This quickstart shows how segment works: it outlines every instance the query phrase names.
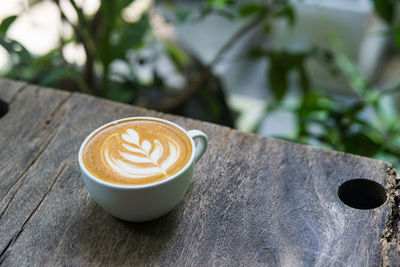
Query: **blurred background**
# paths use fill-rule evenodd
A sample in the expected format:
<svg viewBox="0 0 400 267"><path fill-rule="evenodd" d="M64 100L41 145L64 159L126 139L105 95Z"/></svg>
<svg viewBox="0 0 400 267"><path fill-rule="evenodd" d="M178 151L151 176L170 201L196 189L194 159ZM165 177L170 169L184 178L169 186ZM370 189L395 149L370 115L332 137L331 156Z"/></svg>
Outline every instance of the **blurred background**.
<svg viewBox="0 0 400 267"><path fill-rule="evenodd" d="M325 148L381 159L400 167L400 123L399 119L400 65L400 35L399 6L395 0L337 0L269 1L209 0L205 1L101 0L0 0L0 76L64 90L76 91L130 104L229 126L245 131Z"/></svg>

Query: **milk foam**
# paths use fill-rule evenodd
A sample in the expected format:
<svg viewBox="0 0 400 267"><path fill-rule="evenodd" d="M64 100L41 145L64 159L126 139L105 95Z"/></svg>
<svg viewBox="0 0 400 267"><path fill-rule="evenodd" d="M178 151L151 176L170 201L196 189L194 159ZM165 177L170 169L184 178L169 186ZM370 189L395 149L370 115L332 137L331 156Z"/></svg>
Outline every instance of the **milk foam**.
<svg viewBox="0 0 400 267"><path fill-rule="evenodd" d="M82 160L88 171L96 177L107 182L123 185L143 185L152 183L166 179L183 169L189 161L192 155L192 145L191 141L185 132L167 123L139 118L119 122L114 124L110 124L102 128L94 133L87 142L83 150L82 156Z"/></svg>
<svg viewBox="0 0 400 267"><path fill-rule="evenodd" d="M109 136L102 145L100 152L103 158L110 168L122 176L133 179L138 178L142 178L159 174L167 175L168 169L178 160L181 153L180 147L173 139L169 138L162 141L157 139L151 140L141 140L139 133L133 129L129 128L123 134L115 133ZM120 140L118 147L114 147L115 142L111 142L114 137ZM114 153L116 149L118 153Z"/></svg>

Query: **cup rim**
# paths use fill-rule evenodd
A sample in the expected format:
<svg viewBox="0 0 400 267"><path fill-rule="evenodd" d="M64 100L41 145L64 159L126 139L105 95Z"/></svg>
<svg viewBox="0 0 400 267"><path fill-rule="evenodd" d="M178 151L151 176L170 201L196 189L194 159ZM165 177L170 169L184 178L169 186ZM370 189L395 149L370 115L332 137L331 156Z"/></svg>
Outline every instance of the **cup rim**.
<svg viewBox="0 0 400 267"><path fill-rule="evenodd" d="M155 117L141 116L135 117L128 117L120 119L115 120L102 125L94 130L85 138L80 147L78 154L78 160L80 168L84 173L88 177L92 180L105 186L120 189L141 189L154 187L162 184L167 183L179 176L187 170L192 164L194 160L195 150L195 144L193 139L189 135L187 131L176 123L163 119ZM112 124L116 124L122 121L134 120L137 119L143 119L163 122L171 125L177 128L183 132L190 141L192 147L192 151L191 156L189 160L183 168L173 175L165 179L155 182L147 184L139 185L124 185L107 182L99 178L94 175L88 170L83 162L82 156L84 147L91 137L95 134L100 131L104 128Z"/></svg>

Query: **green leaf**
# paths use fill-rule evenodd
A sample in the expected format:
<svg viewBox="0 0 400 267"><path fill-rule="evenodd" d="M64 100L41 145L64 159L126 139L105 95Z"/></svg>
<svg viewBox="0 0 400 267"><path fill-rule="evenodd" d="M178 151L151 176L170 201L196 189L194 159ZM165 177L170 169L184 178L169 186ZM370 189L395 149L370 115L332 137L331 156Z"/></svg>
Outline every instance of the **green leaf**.
<svg viewBox="0 0 400 267"><path fill-rule="evenodd" d="M249 4L242 5L239 9L239 14L241 17L245 17L253 15L262 11L263 11L264 7L264 6L258 3L247 3Z"/></svg>
<svg viewBox="0 0 400 267"><path fill-rule="evenodd" d="M346 137L343 141L345 152L370 157L374 156L380 149L381 145L377 143L364 133L359 132L350 135Z"/></svg>
<svg viewBox="0 0 400 267"><path fill-rule="evenodd" d="M101 2L100 8L102 12L103 13L108 25L112 25L116 20L116 19L120 14L120 8L118 7L119 3L119 1L115 1L103 0ZM73 0L69 0L71 1Z"/></svg>
<svg viewBox="0 0 400 267"><path fill-rule="evenodd" d="M183 23L186 22L192 11L188 9L186 9L178 8L175 12L175 16L176 18L179 23Z"/></svg>
<svg viewBox="0 0 400 267"><path fill-rule="evenodd" d="M359 70L357 65L346 55L340 45L339 41L337 40L334 42L335 56L336 63L340 69L345 75L353 90L364 100L370 104L374 104L380 99L380 94L377 89L369 84Z"/></svg>
<svg viewBox="0 0 400 267"><path fill-rule="evenodd" d="M104 35L101 39L97 44L97 55L101 62L103 66L105 73L109 65L113 60L118 59L124 59L128 50L135 48L141 45L143 41L145 34L149 28L148 15L142 15L139 21L132 23L128 23L121 21L122 25L116 26L117 25L112 25L112 21L107 20L106 23ZM111 16L111 10L109 15Z"/></svg>
<svg viewBox="0 0 400 267"><path fill-rule="evenodd" d="M220 118L220 117L222 114L222 108L216 97L209 91L207 90L201 90L201 95L204 102L206 106L208 111L210 112L214 119L215 118Z"/></svg>
<svg viewBox="0 0 400 267"><path fill-rule="evenodd" d="M166 50L167 54L168 54L174 63L175 65L179 70L183 70L185 66L189 63L189 56L185 53L183 49L180 48L177 44L170 42L166 42L164 43Z"/></svg>
<svg viewBox="0 0 400 267"><path fill-rule="evenodd" d="M26 64L30 64L32 61L32 57L30 53L23 45L18 42L14 40L10 40L1 35L0 36L0 45L3 46L8 53L11 54L17 55L18 58L20 62L18 63Z"/></svg>
<svg viewBox="0 0 400 267"><path fill-rule="evenodd" d="M118 26L116 25L119 19L121 19L121 12L122 12L124 8L128 7L135 0L118 0L114 1L106 0L101 0L101 2L100 9L106 21L106 25L107 27L111 27Z"/></svg>
<svg viewBox="0 0 400 267"><path fill-rule="evenodd" d="M310 89L310 85L309 78L307 74L304 66L302 65L301 64L298 68L299 80L299 86L303 93L303 95L307 95L309 93Z"/></svg>
<svg viewBox="0 0 400 267"><path fill-rule="evenodd" d="M279 101L283 99L287 91L288 87L288 69L283 66L279 61L272 60L271 59L270 64L268 71L268 76L270 88L273 95L276 100Z"/></svg>
<svg viewBox="0 0 400 267"><path fill-rule="evenodd" d="M324 96L312 91L311 90L308 94L304 95L300 104L297 110L297 114L301 119L306 118L315 118L319 120L325 121L328 115L327 116L327 111L333 108L334 103L330 100L325 97Z"/></svg>
<svg viewBox="0 0 400 267"><path fill-rule="evenodd" d="M287 4L286 4L281 10L277 11L275 15L279 17L281 17L286 18L291 26L294 26L296 18L296 14L294 9L291 5Z"/></svg>
<svg viewBox="0 0 400 267"><path fill-rule="evenodd" d="M1 34L5 35L7 31L11 25L17 18L17 16L15 15L11 16L10 16L6 18L1 22L0 27L0 34Z"/></svg>
<svg viewBox="0 0 400 267"><path fill-rule="evenodd" d="M55 69L51 71L41 80L41 84L45 86L49 86L53 85L57 82L63 79L73 78L76 74L71 71L67 69L62 68L60 69Z"/></svg>
<svg viewBox="0 0 400 267"><path fill-rule="evenodd" d="M226 8L227 6L231 5L236 2L233 0L208 0L206 4L208 5L206 6L216 9L221 9L221 10Z"/></svg>
<svg viewBox="0 0 400 267"><path fill-rule="evenodd" d="M120 11L125 8L132 4L135 1L133 0L121 0L117 1L114 1L113 3L118 5L118 7ZM104 0L107 1L109 0Z"/></svg>
<svg viewBox="0 0 400 267"><path fill-rule="evenodd" d="M262 27L262 33L267 35L271 33L272 31L272 27L270 23L269 22L265 23Z"/></svg>
<svg viewBox="0 0 400 267"><path fill-rule="evenodd" d="M86 84L80 76L75 72L71 70L64 67L65 68L56 68L50 71L40 80L40 84L46 86L51 86L55 87L59 81L64 80L70 80L74 81L78 84L79 88L82 92L90 94L92 93L91 89L88 88Z"/></svg>
<svg viewBox="0 0 400 267"><path fill-rule="evenodd" d="M395 43L397 47L397 49L400 49L400 24L396 26L394 32L395 30L394 37Z"/></svg>
<svg viewBox="0 0 400 267"><path fill-rule="evenodd" d="M129 23L113 30L114 35L115 39L114 40L110 40L111 44L111 51L102 51L105 53L110 53L111 57L110 60L121 58L124 58L128 50L138 47L143 41L145 35L149 27L148 17L147 15L143 15L140 20L134 23Z"/></svg>
<svg viewBox="0 0 400 267"><path fill-rule="evenodd" d="M270 62L270 66L268 72L269 84L275 99L279 101L283 99L286 94L288 83L289 73L293 70L298 72L299 76L299 86L303 89L305 94L308 92L309 86L309 81L303 65L308 53L300 52L302 53L289 53L286 51L268 51L263 53L269 57Z"/></svg>
<svg viewBox="0 0 400 267"><path fill-rule="evenodd" d="M372 3L373 1L375 11L383 20L389 24L391 24L393 21L396 9L395 7L396 3L394 1L386 0L373 0Z"/></svg>
<svg viewBox="0 0 400 267"><path fill-rule="evenodd" d="M256 47L254 47L250 49L248 54L249 58L254 60L257 59L263 58L268 56L268 55L265 50L261 49L263 48Z"/></svg>

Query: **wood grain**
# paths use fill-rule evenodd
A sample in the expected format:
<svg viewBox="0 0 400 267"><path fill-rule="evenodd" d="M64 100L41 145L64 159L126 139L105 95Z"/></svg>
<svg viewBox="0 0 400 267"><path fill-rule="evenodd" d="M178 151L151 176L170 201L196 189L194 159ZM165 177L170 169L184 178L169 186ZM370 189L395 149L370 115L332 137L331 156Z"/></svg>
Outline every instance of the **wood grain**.
<svg viewBox="0 0 400 267"><path fill-rule="evenodd" d="M212 124L160 113L73 93L58 109L51 119L52 128L46 147L22 175L21 183L0 220L0 228L2 251L0 262L6 266L35 265L113 266L120 265L165 265L202 266L207 265L238 266L374 266L382 264L381 244L380 240L391 208L388 203L374 210L356 210L344 205L337 196L338 185L352 178L368 178L385 185L385 180L394 177L390 164L375 160L337 152L323 150L279 140L245 133ZM81 179L77 161L77 153L81 142L92 130L109 121L125 117L143 115L161 117L175 122L187 129L200 129L209 136L209 148L197 165L193 181L185 198L172 212L157 220L141 224L121 221L107 214L92 200ZM398 263L397 259L390 258L393 264ZM1 176L3 181L9 178ZM22 137L18 135L15 142Z"/></svg>
<svg viewBox="0 0 400 267"><path fill-rule="evenodd" d="M0 99L8 103L13 102L14 98L23 90L25 86L28 86L26 84L22 82L18 82L6 79L1 79L0 77Z"/></svg>
<svg viewBox="0 0 400 267"><path fill-rule="evenodd" d="M42 198L40 187L32 186L27 192L19 191L20 187L24 184L26 177L25 173L34 163L46 149L52 138L52 133L60 120L54 120L55 117L59 116L58 110L70 95L69 93L36 87L19 83L15 83L8 80L2 80L0 83L0 98L8 102L10 110L4 117L0 118L0 144L1 144L0 157L0 251L2 251L9 245L11 240L18 232L20 228L26 221L31 211ZM22 193L20 200L17 195ZM31 194L35 196L31 199L29 198Z"/></svg>
<svg viewBox="0 0 400 267"><path fill-rule="evenodd" d="M0 197L4 198L5 193L10 189L10 187L23 172L45 148L47 141L50 137L49 134L56 126L51 123L57 111L63 103L69 97L69 93L47 89L40 89L36 87L28 86L15 90L18 94L5 93L4 99L9 99L10 109L8 113L4 117L0 119L0 127L1 131L0 140L2 147L0 151L0 157L2 160L0 163L0 177L8 177L0 181ZM13 90L9 89L9 92Z"/></svg>

